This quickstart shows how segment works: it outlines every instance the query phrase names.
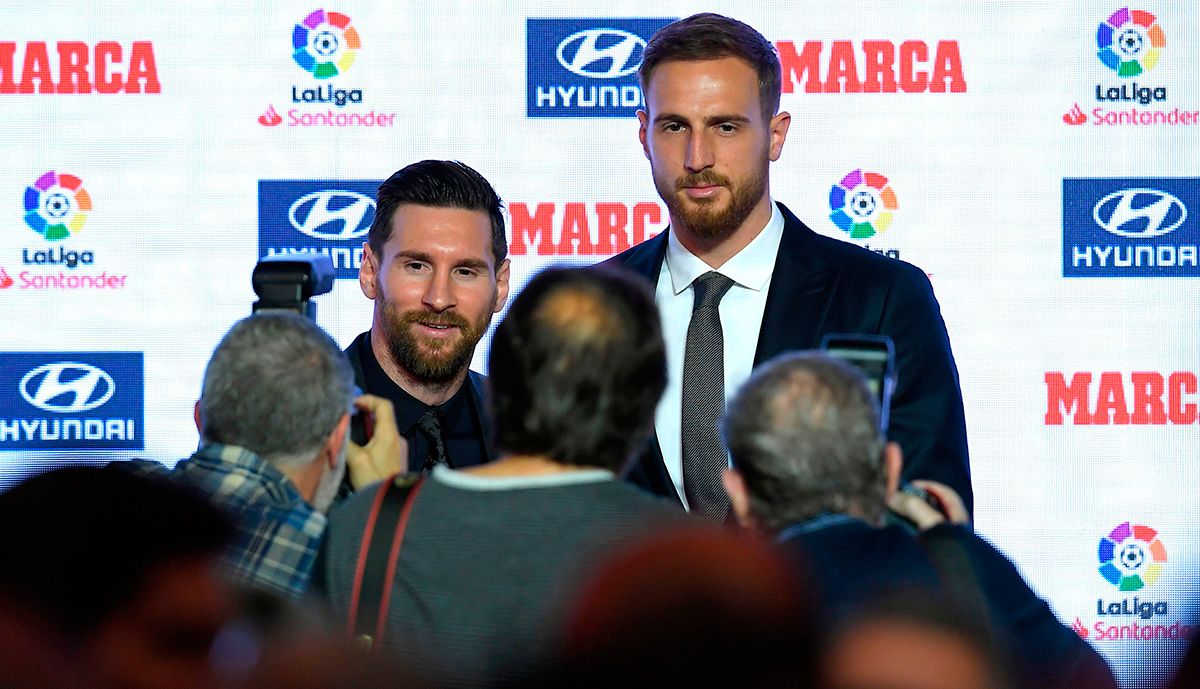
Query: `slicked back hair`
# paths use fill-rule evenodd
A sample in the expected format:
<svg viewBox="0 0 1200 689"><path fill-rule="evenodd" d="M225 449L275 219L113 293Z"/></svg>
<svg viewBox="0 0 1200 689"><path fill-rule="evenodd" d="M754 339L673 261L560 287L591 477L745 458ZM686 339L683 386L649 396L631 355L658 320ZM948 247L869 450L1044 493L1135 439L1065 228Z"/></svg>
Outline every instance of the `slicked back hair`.
<svg viewBox="0 0 1200 689"><path fill-rule="evenodd" d="M494 335L489 358L489 381L499 449L507 454L542 455L562 464L597 466L619 473L651 430L655 409L666 383L666 357L658 314L648 284L625 270L613 267L551 268L539 273L516 298Z"/></svg>
<svg viewBox="0 0 1200 689"><path fill-rule="evenodd" d="M282 312L261 312L237 322L216 347L205 372L200 402L202 434L205 441L243 447L280 466L303 464L313 459L349 407L354 387L350 362L329 335L316 324L297 314Z"/></svg>
<svg viewBox="0 0 1200 689"><path fill-rule="evenodd" d="M424 160L409 165L396 172L379 186L377 193L375 217L368 233L368 245L377 257L382 256L383 247L390 238L392 230L392 220L398 207L403 204L412 204L430 207L459 209L485 212L490 219L492 249L496 270L507 256L508 250L503 212L503 203L492 186L480 173L459 161Z"/></svg>
<svg viewBox="0 0 1200 689"><path fill-rule="evenodd" d="M661 63L679 61L701 61L735 57L747 62L757 74L760 99L764 121L769 121L779 109L782 83L782 69L775 47L759 32L743 22L715 13L700 13L674 22L656 32L647 43L639 70L639 78L642 90L646 92L654 71Z"/></svg>
<svg viewBox="0 0 1200 689"><path fill-rule="evenodd" d="M751 510L768 529L776 530L792 523L807 520L823 512L842 513L854 508L869 519L877 521L884 508L886 484L883 454L884 439L878 427L878 408L863 375L850 365L819 352L785 353L760 366L738 392L724 418L724 431L734 466L745 479Z"/></svg>

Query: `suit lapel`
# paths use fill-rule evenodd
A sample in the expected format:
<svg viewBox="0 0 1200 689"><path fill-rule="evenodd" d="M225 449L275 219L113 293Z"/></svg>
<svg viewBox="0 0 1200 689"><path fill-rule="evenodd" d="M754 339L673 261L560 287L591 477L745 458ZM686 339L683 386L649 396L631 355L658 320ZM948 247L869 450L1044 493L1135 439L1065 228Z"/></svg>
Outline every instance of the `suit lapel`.
<svg viewBox="0 0 1200 689"><path fill-rule="evenodd" d="M482 439L482 451L484 463L490 462L494 459L492 446L493 442L491 419L485 408L483 386L485 378L480 374L469 370L465 385L469 386L471 410L481 431Z"/></svg>
<svg viewBox="0 0 1200 689"><path fill-rule="evenodd" d="M784 230L771 280L754 360L755 366L785 351L814 348L833 296L837 273L826 261L813 240L815 235L782 204L778 204L784 217Z"/></svg>

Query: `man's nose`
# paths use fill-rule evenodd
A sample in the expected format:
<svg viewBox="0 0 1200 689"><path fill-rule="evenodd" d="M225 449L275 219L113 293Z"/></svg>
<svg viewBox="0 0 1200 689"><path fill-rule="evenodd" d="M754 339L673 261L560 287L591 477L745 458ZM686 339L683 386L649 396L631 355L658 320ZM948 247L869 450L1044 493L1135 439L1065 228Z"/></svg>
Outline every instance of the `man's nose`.
<svg viewBox="0 0 1200 689"><path fill-rule="evenodd" d="M449 273L438 271L432 277L426 286L422 302L433 311L440 312L455 306L456 302Z"/></svg>
<svg viewBox="0 0 1200 689"><path fill-rule="evenodd" d="M686 168L692 172L698 172L714 165L713 150L705 131L693 131L689 137L685 161Z"/></svg>

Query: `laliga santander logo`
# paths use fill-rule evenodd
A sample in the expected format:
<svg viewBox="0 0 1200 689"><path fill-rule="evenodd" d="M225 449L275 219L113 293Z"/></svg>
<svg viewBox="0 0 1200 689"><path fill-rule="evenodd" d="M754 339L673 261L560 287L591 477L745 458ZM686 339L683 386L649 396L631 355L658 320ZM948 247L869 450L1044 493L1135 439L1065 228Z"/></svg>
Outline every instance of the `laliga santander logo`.
<svg viewBox="0 0 1200 689"><path fill-rule="evenodd" d="M294 27L292 42L294 50L293 56L297 64L318 79L327 79L343 73L353 64L357 50L361 48L361 40L349 17L343 14L317 9Z"/></svg>
<svg viewBox="0 0 1200 689"><path fill-rule="evenodd" d="M1108 536L1100 539L1098 548L1099 572L1104 579L1122 591L1136 591L1154 583L1160 577L1167 555L1165 547L1154 529L1144 525L1135 525L1125 522L1113 529Z"/></svg>
<svg viewBox="0 0 1200 689"><path fill-rule="evenodd" d="M880 174L856 169L848 174L838 183L831 187L829 199L831 221L853 239L867 239L885 231L893 219L893 212L899 208L895 192L888 184L887 178Z"/></svg>
<svg viewBox="0 0 1200 689"><path fill-rule="evenodd" d="M1145 11L1122 8L1111 15L1106 21L1099 24L1097 31L1098 56L1101 62L1122 78L1135 77L1152 68L1157 64L1162 49L1165 45L1165 36L1154 15Z"/></svg>
<svg viewBox="0 0 1200 689"><path fill-rule="evenodd" d="M86 223L86 212L92 210L92 202L80 179L76 176L48 171L25 189L24 197L25 221L32 229L52 241L57 241L78 233Z"/></svg>

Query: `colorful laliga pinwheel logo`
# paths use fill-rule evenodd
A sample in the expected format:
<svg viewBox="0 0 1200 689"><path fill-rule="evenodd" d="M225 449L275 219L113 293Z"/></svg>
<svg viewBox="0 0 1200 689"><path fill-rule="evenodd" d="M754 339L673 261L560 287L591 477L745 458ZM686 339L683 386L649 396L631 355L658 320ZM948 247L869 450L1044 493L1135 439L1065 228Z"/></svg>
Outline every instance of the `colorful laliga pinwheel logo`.
<svg viewBox="0 0 1200 689"><path fill-rule="evenodd" d="M1161 50L1165 45L1164 33L1153 14L1145 11L1122 8L1111 15L1106 21L1099 24L1097 32L1098 58L1121 77L1135 77L1154 67L1159 59Z"/></svg>
<svg viewBox="0 0 1200 689"><path fill-rule="evenodd" d="M92 202L80 179L76 176L49 171L40 177L30 186L25 189L24 197L25 221L30 227L48 240L57 241L78 233L85 224L88 212L92 210Z"/></svg>
<svg viewBox="0 0 1200 689"><path fill-rule="evenodd" d="M1108 536L1101 539L1098 546L1099 572L1110 583L1122 591L1136 591L1154 583L1158 579L1167 560L1166 549L1155 530L1145 525L1135 525L1125 522L1114 528Z"/></svg>
<svg viewBox="0 0 1200 689"><path fill-rule="evenodd" d="M834 224L854 239L867 239L885 231L893 219L893 213L898 207L896 194L888 184L887 178L880 174L856 169L844 177L839 183L832 186L829 197L830 217Z"/></svg>
<svg viewBox="0 0 1200 689"><path fill-rule="evenodd" d="M318 9L309 14L303 21L295 26L293 33L294 58L298 65L318 79L327 79L343 73L353 64L357 50L361 48L361 40L349 17L343 14Z"/></svg>

